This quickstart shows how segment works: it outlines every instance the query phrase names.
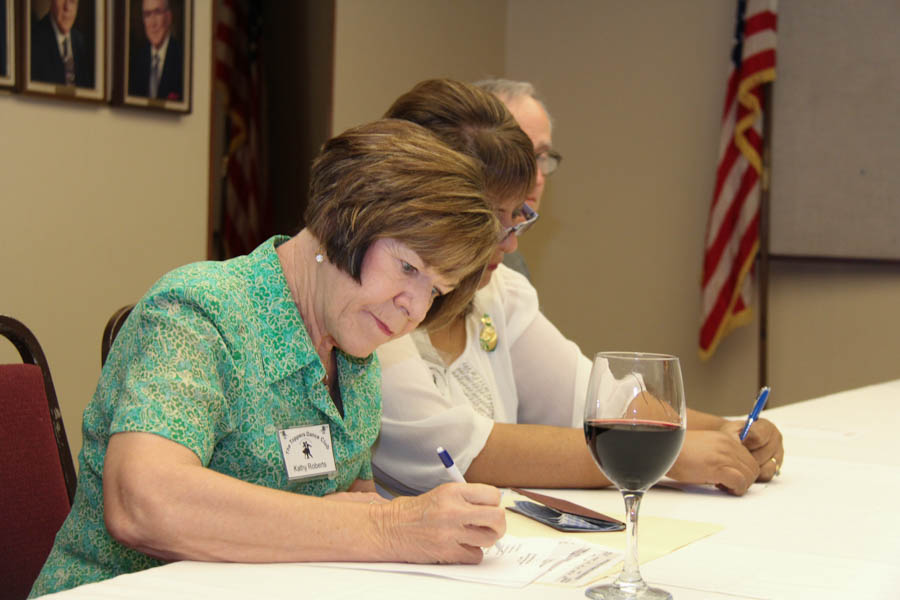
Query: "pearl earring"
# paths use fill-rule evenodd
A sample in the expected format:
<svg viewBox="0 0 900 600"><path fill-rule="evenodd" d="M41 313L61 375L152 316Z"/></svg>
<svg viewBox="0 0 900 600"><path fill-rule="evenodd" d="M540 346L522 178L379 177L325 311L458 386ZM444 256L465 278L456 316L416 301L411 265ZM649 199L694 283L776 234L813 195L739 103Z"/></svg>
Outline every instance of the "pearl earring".
<svg viewBox="0 0 900 600"><path fill-rule="evenodd" d="M316 254L315 257L316 262L321 264L324 260L324 257L322 253L320 252Z"/></svg>

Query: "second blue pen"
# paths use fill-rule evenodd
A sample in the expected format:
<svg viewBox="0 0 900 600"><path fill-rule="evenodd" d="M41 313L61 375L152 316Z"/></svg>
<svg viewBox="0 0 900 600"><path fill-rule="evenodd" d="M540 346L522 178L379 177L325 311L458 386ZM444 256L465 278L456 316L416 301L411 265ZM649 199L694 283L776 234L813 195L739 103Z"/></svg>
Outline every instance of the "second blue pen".
<svg viewBox="0 0 900 600"><path fill-rule="evenodd" d="M745 425L740 435L740 440L743 441L747 436L753 423L758 419L760 413L765 406L770 390L769 386L763 386L760 390L753 407L747 418Z"/></svg>

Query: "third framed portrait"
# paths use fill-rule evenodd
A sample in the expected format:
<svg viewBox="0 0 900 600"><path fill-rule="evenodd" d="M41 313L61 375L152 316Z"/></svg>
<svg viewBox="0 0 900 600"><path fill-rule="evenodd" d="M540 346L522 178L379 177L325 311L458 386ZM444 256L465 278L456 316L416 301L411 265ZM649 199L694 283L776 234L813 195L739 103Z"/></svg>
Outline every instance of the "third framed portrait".
<svg viewBox="0 0 900 600"><path fill-rule="evenodd" d="M23 13L21 17L23 42L20 47L23 55L20 86L25 92L46 95L102 102L106 100L106 4L104 0L23 0L20 6Z"/></svg>
<svg viewBox="0 0 900 600"><path fill-rule="evenodd" d="M0 0L0 88L14 88L16 84L16 26L17 20L15 0Z"/></svg>
<svg viewBox="0 0 900 600"><path fill-rule="evenodd" d="M191 112L192 88L192 54L193 0L119 0L116 4L117 40L115 52L113 102L117 104L184 113Z"/></svg>

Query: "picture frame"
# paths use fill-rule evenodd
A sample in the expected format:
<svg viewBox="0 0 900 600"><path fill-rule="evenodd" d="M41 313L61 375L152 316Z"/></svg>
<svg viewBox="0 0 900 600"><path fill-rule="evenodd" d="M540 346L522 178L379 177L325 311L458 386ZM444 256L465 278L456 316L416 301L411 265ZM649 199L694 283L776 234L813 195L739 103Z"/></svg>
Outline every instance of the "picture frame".
<svg viewBox="0 0 900 600"><path fill-rule="evenodd" d="M112 103L118 105L187 114L192 111L192 63L194 0L117 0L116 5L116 42L114 56L114 79Z"/></svg>
<svg viewBox="0 0 900 600"><path fill-rule="evenodd" d="M107 97L106 75L107 71L107 0L22 0L20 6L21 35L19 77L19 88L26 93L86 101L105 102ZM70 52L71 59L66 61L65 52Z"/></svg>
<svg viewBox="0 0 900 600"><path fill-rule="evenodd" d="M17 0L0 0L0 89L15 89L17 84L17 27L18 21Z"/></svg>

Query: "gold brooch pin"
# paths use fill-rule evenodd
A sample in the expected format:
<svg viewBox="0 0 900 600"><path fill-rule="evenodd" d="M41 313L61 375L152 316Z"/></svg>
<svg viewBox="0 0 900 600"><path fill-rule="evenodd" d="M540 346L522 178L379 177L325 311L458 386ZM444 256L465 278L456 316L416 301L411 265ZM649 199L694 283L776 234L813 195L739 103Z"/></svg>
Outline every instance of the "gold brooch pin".
<svg viewBox="0 0 900 600"><path fill-rule="evenodd" d="M489 352L494 351L497 345L498 338L496 330L489 315L486 312L481 318L482 328L479 337L480 346L484 351Z"/></svg>

